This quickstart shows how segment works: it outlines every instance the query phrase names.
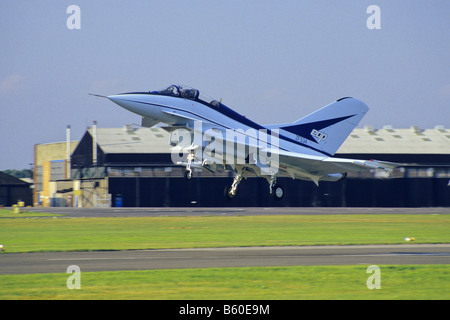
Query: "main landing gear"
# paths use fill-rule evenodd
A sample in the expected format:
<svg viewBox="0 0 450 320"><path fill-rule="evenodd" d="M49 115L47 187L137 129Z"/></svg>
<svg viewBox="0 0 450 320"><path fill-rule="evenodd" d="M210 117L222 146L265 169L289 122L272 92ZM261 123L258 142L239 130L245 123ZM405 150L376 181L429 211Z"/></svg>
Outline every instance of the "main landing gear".
<svg viewBox="0 0 450 320"><path fill-rule="evenodd" d="M233 182L230 186L226 186L224 193L225 197L230 200L234 198L236 196L237 188L239 184L242 180L242 178L244 178L245 167L243 167L239 169L237 174L234 178ZM283 198L284 194L284 189L280 185L276 184L276 180L277 180L276 174L271 176L267 179L269 183L269 190L271 195L273 199L277 200L281 200Z"/></svg>
<svg viewBox="0 0 450 320"><path fill-rule="evenodd" d="M277 175L275 174L271 176L270 175L270 180L269 178L267 179L269 183L269 190L271 195L273 199L277 200L281 200L283 198L284 194L284 190L281 186L276 183L277 179Z"/></svg>
<svg viewBox="0 0 450 320"><path fill-rule="evenodd" d="M244 176L243 175L245 171L245 167L240 167L238 170L237 174L234 178L232 185L225 188L224 193L225 197L230 200L233 199L236 195L237 188L239 184Z"/></svg>

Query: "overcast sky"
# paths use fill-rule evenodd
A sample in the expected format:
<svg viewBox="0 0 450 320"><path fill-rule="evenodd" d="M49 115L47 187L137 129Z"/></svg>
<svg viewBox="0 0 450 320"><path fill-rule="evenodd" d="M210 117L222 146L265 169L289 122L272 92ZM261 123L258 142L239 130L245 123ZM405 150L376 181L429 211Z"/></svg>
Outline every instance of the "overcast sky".
<svg viewBox="0 0 450 320"><path fill-rule="evenodd" d="M30 168L33 161L33 146L37 144L64 141L66 125L72 125L72 140L79 140L95 119L100 127L120 127L129 123L140 123L140 119L109 101L92 97L88 93L107 95L130 91L144 91L161 89L173 83L185 84L197 88L260 124L292 122L341 97L351 96L366 102L371 109L359 126L374 125L377 129L387 124L401 129L415 125L430 129L437 125L450 126L450 1L369 0L336 1L312 0L195 0L109 1L105 0L35 1L0 0L0 151L0 170ZM76 4L80 9L80 29L69 29L66 23L75 21L66 8ZM371 4L380 7L380 20L373 20L367 9ZM381 29L368 29L367 19L380 23Z"/></svg>

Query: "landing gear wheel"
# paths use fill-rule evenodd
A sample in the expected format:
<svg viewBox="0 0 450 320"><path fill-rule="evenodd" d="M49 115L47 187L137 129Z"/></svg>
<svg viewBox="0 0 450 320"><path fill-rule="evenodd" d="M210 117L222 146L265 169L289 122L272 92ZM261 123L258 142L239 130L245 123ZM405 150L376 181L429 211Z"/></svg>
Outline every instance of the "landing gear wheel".
<svg viewBox="0 0 450 320"><path fill-rule="evenodd" d="M283 198L284 194L284 189L279 185L275 185L272 189L272 197L276 200L281 200Z"/></svg>
<svg viewBox="0 0 450 320"><path fill-rule="evenodd" d="M234 198L236 196L231 194L230 195L231 186L226 186L224 190L224 195L227 200L230 200Z"/></svg>
<svg viewBox="0 0 450 320"><path fill-rule="evenodd" d="M192 179L193 175L191 170L186 170L184 174L184 178L187 180L188 180Z"/></svg>

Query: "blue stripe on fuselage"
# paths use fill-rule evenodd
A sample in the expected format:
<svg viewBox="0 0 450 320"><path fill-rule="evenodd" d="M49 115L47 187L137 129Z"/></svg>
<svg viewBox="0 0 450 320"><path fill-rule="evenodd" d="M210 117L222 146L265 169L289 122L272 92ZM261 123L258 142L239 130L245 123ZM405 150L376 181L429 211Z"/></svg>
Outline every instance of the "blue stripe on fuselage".
<svg viewBox="0 0 450 320"><path fill-rule="evenodd" d="M226 106L220 103L219 109L207 103L200 100L191 100L202 104L224 115L242 124L257 130L267 130L267 134L271 135L271 130L264 127L254 122L239 114L233 110ZM170 106L154 103L132 100L130 101L138 103L151 105L171 109L173 110L185 112L202 119L208 122L213 123L223 128L228 129L235 130L235 128L231 128L224 125L215 121L211 120L191 111ZM283 140L300 146L305 147L330 157L333 155L324 152L313 147L302 143L286 136L279 134L279 138ZM128 94L138 94L157 95L161 94L156 94L144 92L136 92L134 93L125 93ZM291 151L278 146L276 147L285 151ZM188 100L180 97L172 97L177 98Z"/></svg>

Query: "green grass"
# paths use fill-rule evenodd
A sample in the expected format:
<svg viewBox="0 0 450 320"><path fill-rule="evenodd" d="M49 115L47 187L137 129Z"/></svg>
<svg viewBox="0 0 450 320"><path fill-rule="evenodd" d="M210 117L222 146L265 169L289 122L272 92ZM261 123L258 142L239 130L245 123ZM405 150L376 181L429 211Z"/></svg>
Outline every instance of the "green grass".
<svg viewBox="0 0 450 320"><path fill-rule="evenodd" d="M16 252L110 250L175 248L251 246L332 245L357 244L388 244L405 243L404 237L414 237L417 243L450 243L450 215L327 215L241 216L86 218L71 218L35 213L14 215L6 210L0 210L0 244L5 245L7 252L0 255ZM369 290L365 284L370 275L366 273L367 266L353 266L322 266L230 268L101 272L81 272L81 290L69 290L66 286L67 274L0 275L0 300L11 299L217 299L223 300L236 299L443 299L450 299L449 265L421 265L381 266L381 290Z"/></svg>
<svg viewBox="0 0 450 320"><path fill-rule="evenodd" d="M448 300L450 296L450 267L446 265L433 265L381 266L381 289L368 290L366 283L369 276L366 272L368 266L319 266L236 268L220 268L177 270L160 270L109 272L81 272L81 289L67 290L66 283L69 274L0 275L0 300L15 299L148 299L169 300L173 299L224 300L260 300L335 299L417 299Z"/></svg>
<svg viewBox="0 0 450 320"><path fill-rule="evenodd" d="M257 246L331 245L358 244L386 244L405 243L404 237L414 237L417 243L448 243L450 239L450 215L394 215L323 215L257 216L213 216L104 218L32 218L14 219L4 218L0 219L0 243L10 252L65 251L146 249L212 247Z"/></svg>
<svg viewBox="0 0 450 320"><path fill-rule="evenodd" d="M20 218L41 217L53 217L64 216L61 214L55 214L39 212L27 212L26 208L20 208L20 213L13 213L13 210L9 209L0 208L0 218Z"/></svg>

